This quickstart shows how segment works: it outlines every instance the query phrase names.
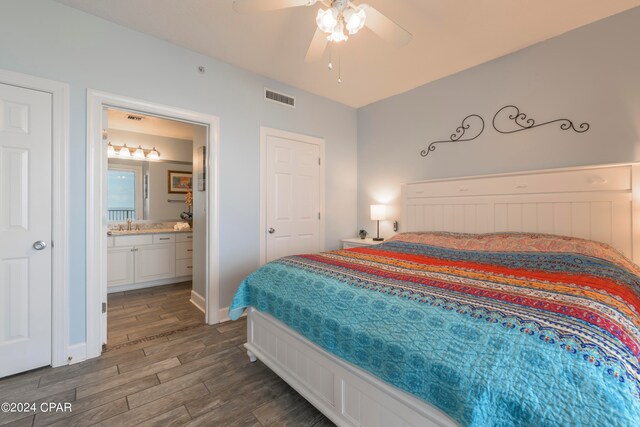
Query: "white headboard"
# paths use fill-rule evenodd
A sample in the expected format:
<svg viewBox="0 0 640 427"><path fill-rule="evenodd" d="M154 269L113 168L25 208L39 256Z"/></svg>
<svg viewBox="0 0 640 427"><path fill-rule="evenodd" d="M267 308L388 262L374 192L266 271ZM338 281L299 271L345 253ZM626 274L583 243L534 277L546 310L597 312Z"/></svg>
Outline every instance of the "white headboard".
<svg viewBox="0 0 640 427"><path fill-rule="evenodd" d="M403 185L401 231L443 231L473 233L506 232L537 232L585 238L609 244L622 252L636 263L640 265L640 163L578 167L416 182Z"/></svg>

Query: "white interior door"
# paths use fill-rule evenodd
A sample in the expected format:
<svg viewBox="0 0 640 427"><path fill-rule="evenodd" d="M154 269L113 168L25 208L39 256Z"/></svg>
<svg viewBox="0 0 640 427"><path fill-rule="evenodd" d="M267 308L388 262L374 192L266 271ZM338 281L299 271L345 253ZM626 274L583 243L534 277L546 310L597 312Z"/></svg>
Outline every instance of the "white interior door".
<svg viewBox="0 0 640 427"><path fill-rule="evenodd" d="M51 364L51 220L51 205L52 103L51 94L4 84L0 84L0 377Z"/></svg>
<svg viewBox="0 0 640 427"><path fill-rule="evenodd" d="M320 221L320 202L321 198L320 181L320 145L285 137L267 135L266 142L266 262L288 255L317 252L321 250Z"/></svg>

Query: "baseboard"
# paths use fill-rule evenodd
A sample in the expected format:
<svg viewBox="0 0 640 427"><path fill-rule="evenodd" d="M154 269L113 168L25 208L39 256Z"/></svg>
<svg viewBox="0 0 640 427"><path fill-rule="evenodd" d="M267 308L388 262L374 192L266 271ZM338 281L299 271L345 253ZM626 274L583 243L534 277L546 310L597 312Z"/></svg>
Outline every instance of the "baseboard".
<svg viewBox="0 0 640 427"><path fill-rule="evenodd" d="M220 323L225 322L230 320L228 311L229 307L227 307L219 309L218 316L218 322Z"/></svg>
<svg viewBox="0 0 640 427"><path fill-rule="evenodd" d="M205 307L206 303L205 302L205 298L203 297L194 290L192 290L191 293L191 297L190 302L201 311L205 314Z"/></svg>
<svg viewBox="0 0 640 427"><path fill-rule="evenodd" d="M219 309L218 315L219 323L220 323L232 320L229 317L229 307L227 307ZM248 310L245 310L241 316L240 317L240 318L248 316L247 315Z"/></svg>
<svg viewBox="0 0 640 427"><path fill-rule="evenodd" d="M68 346L68 350L67 352L68 356L67 363L69 365L81 362L87 359L86 341L81 343Z"/></svg>

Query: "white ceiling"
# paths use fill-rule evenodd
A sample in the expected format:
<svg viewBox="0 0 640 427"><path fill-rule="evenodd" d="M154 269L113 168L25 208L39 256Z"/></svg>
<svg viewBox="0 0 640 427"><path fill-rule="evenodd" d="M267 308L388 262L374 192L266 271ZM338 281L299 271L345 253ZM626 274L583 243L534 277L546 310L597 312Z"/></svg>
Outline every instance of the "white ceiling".
<svg viewBox="0 0 640 427"><path fill-rule="evenodd" d="M108 111L108 128L113 129L179 139L189 142L193 141L193 125L188 123L135 113L110 108ZM143 118L141 120L132 120L128 118L129 115Z"/></svg>
<svg viewBox="0 0 640 427"><path fill-rule="evenodd" d="M507 54L606 17L640 5L639 0L365 0L413 34L413 40L406 46L399 49L390 46L366 28L334 50L334 62L339 50L341 58L342 85L338 85L336 71L327 70L328 54L320 63L305 63L304 59L308 45L315 31L315 15L319 6L301 7L250 15L239 15L232 10L232 0L56 0L62 3L133 29L171 42L175 44L354 107L360 107Z"/></svg>

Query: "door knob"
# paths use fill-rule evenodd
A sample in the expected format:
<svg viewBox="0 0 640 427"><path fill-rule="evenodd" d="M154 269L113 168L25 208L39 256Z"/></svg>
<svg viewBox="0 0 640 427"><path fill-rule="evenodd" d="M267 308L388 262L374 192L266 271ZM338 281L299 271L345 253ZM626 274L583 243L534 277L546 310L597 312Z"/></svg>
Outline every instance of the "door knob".
<svg viewBox="0 0 640 427"><path fill-rule="evenodd" d="M269 228L268 231L269 234L271 234L275 233L275 229L273 228Z"/></svg>
<svg viewBox="0 0 640 427"><path fill-rule="evenodd" d="M44 241L40 240L38 241L37 241L33 244L33 248L36 250L41 250L45 249L47 245L46 244Z"/></svg>

